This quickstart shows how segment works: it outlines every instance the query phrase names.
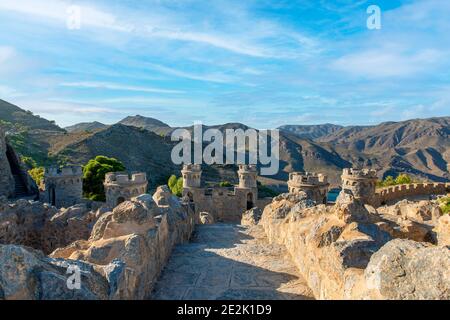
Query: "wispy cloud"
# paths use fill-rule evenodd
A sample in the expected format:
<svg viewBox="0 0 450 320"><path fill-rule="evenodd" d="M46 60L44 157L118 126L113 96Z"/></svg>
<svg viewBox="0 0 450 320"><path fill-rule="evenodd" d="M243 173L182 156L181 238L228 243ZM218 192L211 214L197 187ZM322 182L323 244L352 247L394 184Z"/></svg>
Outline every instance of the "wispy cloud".
<svg viewBox="0 0 450 320"><path fill-rule="evenodd" d="M201 81L221 83L228 83L237 82L238 80L237 78L232 76L220 73L197 74L195 73L187 72L172 68L156 64L147 64L150 68L166 74L175 76L177 77L189 79Z"/></svg>
<svg viewBox="0 0 450 320"><path fill-rule="evenodd" d="M150 87L134 86L113 83L101 82L92 82L87 81L83 82L64 82L59 85L65 87L70 87L92 89L101 89L122 91L145 92L154 93L177 94L183 93L183 91L175 90L163 89Z"/></svg>
<svg viewBox="0 0 450 320"><path fill-rule="evenodd" d="M440 61L444 56L444 54L434 49L422 50L414 53L398 52L387 48L385 49L377 49L343 56L332 63L332 67L340 71L355 75L369 78L373 77L377 78L386 77L410 76L422 72L429 70L434 65Z"/></svg>

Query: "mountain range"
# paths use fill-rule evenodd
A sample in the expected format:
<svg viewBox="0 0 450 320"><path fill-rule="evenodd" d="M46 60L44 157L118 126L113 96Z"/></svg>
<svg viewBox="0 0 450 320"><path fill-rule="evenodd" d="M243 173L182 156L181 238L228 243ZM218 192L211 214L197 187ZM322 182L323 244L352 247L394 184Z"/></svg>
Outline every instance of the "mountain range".
<svg viewBox="0 0 450 320"><path fill-rule="evenodd" d="M389 122L371 126L342 126L330 124L314 125L288 125L280 127L280 171L276 176L260 177L261 183L284 190L289 171L304 171L321 172L327 174L333 186L339 186L342 169L348 167L369 167L378 170L380 178L406 172L417 179L431 181L449 181L450 159L450 116L440 118L416 119L399 122ZM166 182L167 177L174 173L179 175L180 167L172 164L170 157L171 151L175 143L170 140L170 133L176 128L156 119L140 116L129 116L115 124L108 125L97 122L80 123L66 128L60 128L55 123L42 118L0 99L0 118L2 125L10 126L9 141L21 155L34 158L39 165L59 163L85 164L88 160L98 155L114 157L122 161L129 171L147 171L152 187ZM213 165L204 168L204 179L208 181L237 181L236 167L228 165ZM238 123L231 123L206 127L222 130L240 128L246 130L248 126Z"/></svg>

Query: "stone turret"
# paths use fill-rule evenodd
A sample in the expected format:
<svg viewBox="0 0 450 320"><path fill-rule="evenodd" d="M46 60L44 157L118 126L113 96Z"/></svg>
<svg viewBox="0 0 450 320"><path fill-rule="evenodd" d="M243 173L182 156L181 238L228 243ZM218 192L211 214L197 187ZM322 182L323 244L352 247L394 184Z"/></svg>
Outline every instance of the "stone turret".
<svg viewBox="0 0 450 320"><path fill-rule="evenodd" d="M306 193L310 199L314 201L318 204L326 204L329 185L327 176L322 174L313 173L307 172L303 173L299 172L294 172L289 175L288 187L290 193L297 193L302 191Z"/></svg>
<svg viewBox="0 0 450 320"><path fill-rule="evenodd" d="M199 188L201 185L201 177L202 173L201 166L198 164L188 164L183 166L182 172L183 182L183 187L186 188Z"/></svg>
<svg viewBox="0 0 450 320"><path fill-rule="evenodd" d="M44 173L44 177L41 189L41 200L57 207L69 207L81 202L82 200L82 177L83 175L81 166L69 166L61 168L54 167L46 168Z"/></svg>
<svg viewBox="0 0 450 320"><path fill-rule="evenodd" d="M235 194L242 197L243 194L246 201L246 209L248 210L253 208L256 204L256 200L258 199L257 176L257 167L254 165L239 165L238 175L239 177L239 185L235 189Z"/></svg>
<svg viewBox="0 0 450 320"><path fill-rule="evenodd" d="M105 176L104 186L106 197L106 204L110 207L114 207L121 203L125 201L131 200L131 198L147 193L148 180L147 179L146 173L136 173L130 174L126 172L116 172L114 173L107 173Z"/></svg>
<svg viewBox="0 0 450 320"><path fill-rule="evenodd" d="M370 203L371 199L374 197L375 193L377 179L377 171L370 169L357 169L347 168L343 170L342 179L342 187L343 191L350 193L357 199L359 199L366 203Z"/></svg>
<svg viewBox="0 0 450 320"><path fill-rule="evenodd" d="M251 189L253 188L257 188L257 170L256 166L252 165L239 165L238 175L239 177L239 188L247 188Z"/></svg>

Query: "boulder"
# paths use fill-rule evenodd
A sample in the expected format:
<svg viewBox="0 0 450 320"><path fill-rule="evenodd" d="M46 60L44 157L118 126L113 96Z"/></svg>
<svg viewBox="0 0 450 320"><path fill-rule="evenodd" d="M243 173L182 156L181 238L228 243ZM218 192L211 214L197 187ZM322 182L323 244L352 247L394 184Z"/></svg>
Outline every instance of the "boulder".
<svg viewBox="0 0 450 320"><path fill-rule="evenodd" d="M72 242L79 239L87 239L97 218L96 213L92 211L84 204L80 204L66 209L64 208L59 210L49 205L40 202L21 199L12 203L4 203L0 204L0 243L5 244L14 244L27 246L41 250L45 253L49 253L59 247L63 247Z"/></svg>
<svg viewBox="0 0 450 320"><path fill-rule="evenodd" d="M438 246L450 246L450 214L446 214L439 218L436 228L435 229L437 235Z"/></svg>
<svg viewBox="0 0 450 320"><path fill-rule="evenodd" d="M262 210L257 207L255 207L245 212L242 217L241 222L242 225L247 226L257 225L259 222L261 218L262 214Z"/></svg>
<svg viewBox="0 0 450 320"><path fill-rule="evenodd" d="M450 299L450 278L449 274L450 266L450 253L449 248L428 246L411 240L396 239L389 242L373 255L364 273L365 280L368 291L363 296L379 299L406 299L415 300L419 299L436 300L446 300Z"/></svg>
<svg viewBox="0 0 450 320"><path fill-rule="evenodd" d="M101 274L95 271L93 265L78 261L72 261L61 259L52 259L45 256L40 252L29 248L13 245L0 245L0 291L2 295L0 299L15 300L88 300L106 299L108 294L108 284ZM68 286L68 282L76 267L80 273L80 289Z"/></svg>
<svg viewBox="0 0 450 320"><path fill-rule="evenodd" d="M210 213L206 212L200 212L199 215L199 219L201 224L214 224L214 218Z"/></svg>

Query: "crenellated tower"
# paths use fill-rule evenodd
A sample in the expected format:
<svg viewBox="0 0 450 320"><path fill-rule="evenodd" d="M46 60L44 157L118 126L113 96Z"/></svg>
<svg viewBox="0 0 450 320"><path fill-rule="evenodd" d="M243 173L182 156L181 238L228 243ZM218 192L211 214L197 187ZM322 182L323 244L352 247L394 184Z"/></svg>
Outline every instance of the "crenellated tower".
<svg viewBox="0 0 450 320"><path fill-rule="evenodd" d="M40 197L42 201L57 207L69 207L81 202L82 198L82 180L83 174L81 166L68 166L63 168L51 167L45 169L43 182L42 183Z"/></svg>
<svg viewBox="0 0 450 320"><path fill-rule="evenodd" d="M110 207L114 207L125 201L131 200L131 198L136 197L140 195L145 194L147 191L148 182L146 174L142 172L129 174L128 172L116 172L112 173L107 173L105 176L104 186L106 197L106 204Z"/></svg>
<svg viewBox="0 0 450 320"><path fill-rule="evenodd" d="M366 203L370 203L371 199L374 197L375 193L377 179L377 174L376 170L368 169L359 169L347 168L343 169L342 180L342 190L352 194L356 199L359 199Z"/></svg>
<svg viewBox="0 0 450 320"><path fill-rule="evenodd" d="M318 204L326 204L329 185L327 176L323 174L320 174L308 172L294 172L289 174L288 188L290 193L297 193L302 191L306 193L310 199L314 201Z"/></svg>

